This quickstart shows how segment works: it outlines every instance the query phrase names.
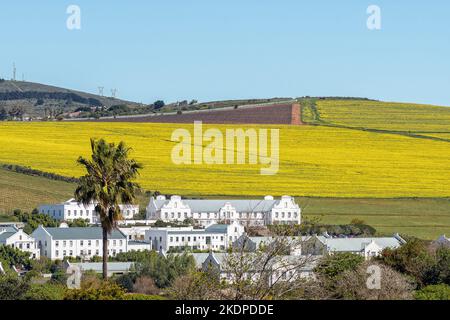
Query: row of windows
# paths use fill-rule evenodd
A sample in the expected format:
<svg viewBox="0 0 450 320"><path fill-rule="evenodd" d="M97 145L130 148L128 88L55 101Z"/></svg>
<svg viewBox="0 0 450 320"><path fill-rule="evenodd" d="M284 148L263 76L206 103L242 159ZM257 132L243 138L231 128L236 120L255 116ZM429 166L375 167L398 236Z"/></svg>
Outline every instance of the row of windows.
<svg viewBox="0 0 450 320"><path fill-rule="evenodd" d="M23 249L27 248L25 249L31 249L31 243L20 243L17 245L12 244L11 247L16 248Z"/></svg>
<svg viewBox="0 0 450 320"><path fill-rule="evenodd" d="M185 238L187 242L191 242L191 236L183 237L185 236L180 237L176 236L178 237L170 237L169 242L180 242L180 238L181 240L181 242L185 242ZM212 237L206 237L209 238L216 239L217 241L220 237L220 241L224 241L224 236L214 236ZM197 241L197 237L195 236L192 237L192 238L194 242ZM204 240L205 238L204 236L199 236L198 239L201 240L201 239Z"/></svg>
<svg viewBox="0 0 450 320"><path fill-rule="evenodd" d="M57 215L60 217L62 217L62 210L58 210L58 215L55 210L47 210L47 214L50 215L52 211L53 214L52 214L55 218ZM85 212L86 216L87 218L90 214L91 212L90 210L82 211L84 210L79 210L79 213L81 217L84 215ZM137 213L137 210L133 210L135 209L131 210L126 210L126 214L128 215ZM73 210L73 215L76 217L78 213L78 210ZM70 217L72 213L71 210L67 210L67 213L69 217ZM45 214L45 210L43 208L40 213ZM92 210L92 213L94 213L94 210Z"/></svg>
<svg viewBox="0 0 450 320"><path fill-rule="evenodd" d="M215 212L216 213L193 213L193 214L186 212L182 213L180 212L176 213L172 212L169 213L165 211L164 216L166 219L173 218L171 219L178 218L178 219L192 217L197 218L195 217L202 218L200 217L204 216L207 218L219 218L219 213ZM242 219L243 218L263 218L264 214L262 213L254 212L252 213L241 213L237 214L238 217ZM222 214L220 214L220 218L234 218L234 213L232 212L222 212Z"/></svg>
<svg viewBox="0 0 450 320"><path fill-rule="evenodd" d="M118 246L116 245L122 246L123 244L123 240L108 240L108 245L110 245L112 241L112 246ZM84 246L86 243L88 247L92 245L92 241L90 240L85 240L87 241L81 240L79 242L80 246ZM66 248L67 244L71 247L73 246L73 242L72 240L68 241L64 240L63 242L62 240L62 246ZM98 247L100 244L100 240L95 240L95 245ZM60 243L60 241L55 241L55 246L58 247ZM47 244L45 241L45 245L47 246Z"/></svg>
<svg viewBox="0 0 450 320"><path fill-rule="evenodd" d="M291 212L287 212L287 218L291 218L293 216L295 218L299 217L298 216L297 212L294 212L291 216ZM285 212L281 212L281 218L285 218L286 216L285 217ZM277 211L275 214L275 218L279 218L279 214Z"/></svg>
<svg viewBox="0 0 450 320"><path fill-rule="evenodd" d="M73 257L74 255L74 251L72 250L63 250L62 253L62 257L70 256ZM91 256L94 251L92 250L81 250L80 253L81 256L85 256L86 255ZM118 252L121 253L124 251L121 249L118 250L118 251L114 249L110 249L109 251L108 249L109 255L113 255L115 256ZM60 252L59 250L55 250L55 256L58 257L60 256ZM98 250L99 249L95 250L95 255L98 256L100 255L100 251ZM45 255L47 255L47 251L45 251Z"/></svg>

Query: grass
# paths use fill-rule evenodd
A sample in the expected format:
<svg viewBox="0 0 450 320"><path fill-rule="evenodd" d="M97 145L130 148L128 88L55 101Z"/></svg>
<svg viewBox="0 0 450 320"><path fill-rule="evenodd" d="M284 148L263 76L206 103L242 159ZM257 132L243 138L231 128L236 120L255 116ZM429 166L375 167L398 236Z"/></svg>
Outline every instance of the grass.
<svg viewBox="0 0 450 320"><path fill-rule="evenodd" d="M450 199L440 198L414 198L392 199L362 198L337 198L297 197L297 201L302 208L303 218L318 218L320 222L330 224L348 224L356 217L376 228L380 235L391 235L396 232L403 234L415 235L424 239L436 239L439 235L449 233L450 227ZM51 180L46 178L29 176L0 169L0 192L2 196L0 203L0 213L6 213L6 215L0 214L0 221L9 221L12 210L18 208L29 211L43 203L55 203L64 201L71 197L76 184ZM142 209L148 204L148 197L140 193L137 200Z"/></svg>
<svg viewBox="0 0 450 320"><path fill-rule="evenodd" d="M390 131L396 131L416 133L420 134L433 133L450 133L450 108L428 105L413 104L386 102L355 100L316 100L316 108L322 123L340 125L348 127L374 129ZM308 122L312 122L316 121L314 112L308 111L304 116L304 120Z"/></svg>
<svg viewBox="0 0 450 320"><path fill-rule="evenodd" d="M450 109L440 107L366 101L319 101L310 108L303 108L303 120L315 126L263 126L280 129L280 171L274 176L260 176L260 165L174 165L171 160L171 152L175 143L171 141L171 134L175 128L185 128L192 131L192 124L124 123L0 123L0 143L3 147L0 156L0 163L18 164L67 176L80 176L83 170L74 163L78 155L89 155L89 138L94 137L117 141L123 140L133 148L132 156L145 165L138 182L147 190L198 197L259 197L269 194L276 196L288 194L301 198L301 202L308 199L309 203L301 203L304 208L304 215L320 217L324 223L348 223L354 218L361 218L382 233L402 232L431 239L450 230L450 207L448 201L450 194ZM10 195L0 200L0 207L26 205L27 196L21 196L20 190L30 187L26 182L14 181L1 178L0 184ZM203 125L205 130L212 127L221 129L241 127L258 129L262 126ZM47 196L52 196L53 192L64 192L57 187L49 192L41 191ZM42 188L31 189L31 194L38 194ZM146 205L147 198L143 198L141 205Z"/></svg>
<svg viewBox="0 0 450 320"><path fill-rule="evenodd" d="M450 198L412 198L390 199L362 198L298 198L297 200L302 208L303 216L310 218L318 218L320 222L332 224L348 224L355 218L361 219L366 223L376 228L380 235L391 235L397 232L401 234L413 235L428 240L435 239L440 235L450 233Z"/></svg>
<svg viewBox="0 0 450 320"><path fill-rule="evenodd" d="M14 209L18 208L29 211L41 204L59 202L72 198L75 185L70 183L59 181L50 180L42 177L30 176L1 169L0 170L0 214L6 214L11 213Z"/></svg>
<svg viewBox="0 0 450 320"><path fill-rule="evenodd" d="M103 137L113 141L123 140L133 148L132 156L144 164L139 181L145 189L164 193L199 196L262 196L268 194L276 196L287 194L298 196L341 197L445 197L450 195L450 148L447 142L419 139L401 136L330 127L302 126L273 126L280 129L280 169L277 175L265 176L260 175L260 165L174 165L171 159L171 152L175 143L170 141L173 128L192 129L192 125L184 124L74 123L8 123L0 124L0 144L4 147L0 156L0 163L20 164L44 171L69 176L80 176L83 171L75 162L79 155L89 156L89 137ZM233 126L217 125L222 130ZM246 126L250 128L259 128L255 126Z"/></svg>
<svg viewBox="0 0 450 320"><path fill-rule="evenodd" d="M61 181L57 181L42 177L36 176L31 176L20 173L13 172L0 168L0 221L5 221L10 220L10 216L14 209L19 209L29 212L43 204L59 203L67 200L73 198L73 194L76 187L76 183L70 183ZM148 197L143 194L138 194L137 201L141 208L145 208L148 203Z"/></svg>

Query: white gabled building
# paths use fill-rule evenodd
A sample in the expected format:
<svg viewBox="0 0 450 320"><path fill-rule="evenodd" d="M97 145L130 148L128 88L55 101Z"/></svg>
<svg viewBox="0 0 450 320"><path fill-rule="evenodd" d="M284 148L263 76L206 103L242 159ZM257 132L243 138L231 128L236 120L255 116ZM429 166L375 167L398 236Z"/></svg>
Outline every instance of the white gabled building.
<svg viewBox="0 0 450 320"><path fill-rule="evenodd" d="M235 240L239 238L244 232L244 227L236 222L228 225L224 224L218 224L212 225L204 229L194 229L193 227L175 228L153 228L146 231L145 236L145 240L151 242L154 249L160 251L167 252L173 250L181 250L185 248L189 248L193 250L219 250L223 251L229 248Z"/></svg>
<svg viewBox="0 0 450 320"><path fill-rule="evenodd" d="M163 196L158 196L155 198L152 196L146 210L147 215L147 219L160 220L168 222L181 222L187 219L192 219L204 226L223 222L228 223L235 221L243 225L256 225L287 224L301 224L301 210L299 206L295 201L293 197L288 196L284 196L277 200L270 196L266 196L264 199L256 200L199 200L183 199L179 196L172 196L169 200Z"/></svg>
<svg viewBox="0 0 450 320"><path fill-rule="evenodd" d="M72 221L78 219L89 220L89 223L94 224L99 223L98 217L95 211L95 205L93 204L86 205L86 206L81 203L79 203L73 199L67 201L59 204L47 205L41 205L39 208L39 213L48 215L55 219L63 221ZM124 219L133 219L135 214L139 213L139 205L120 205L121 212Z"/></svg>
<svg viewBox="0 0 450 320"><path fill-rule="evenodd" d="M16 248L22 251L30 253L30 257L35 259L39 259L40 255L40 251L37 247L37 245L34 238L26 233L21 229L19 229L14 226L10 225L11 226L0 226L0 245L10 246L11 247Z"/></svg>
<svg viewBox="0 0 450 320"><path fill-rule="evenodd" d="M385 248L396 249L407 242L397 234L395 234L391 237L369 237L357 238L359 237L351 238L333 238L327 235L323 236L313 236L302 244L304 254L322 255L326 254L343 253L351 253L360 255L367 259L378 256Z"/></svg>
<svg viewBox="0 0 450 320"><path fill-rule="evenodd" d="M63 227L57 228L47 228L40 226L31 234L35 239L41 255L50 258L52 261L57 259L62 260L66 257L81 257L86 260L96 256L103 256L102 247L102 227L72 228ZM113 230L108 237L108 256L114 256L119 253L126 252L133 250L151 250L151 244L149 243L134 241L129 242L126 235L119 230Z"/></svg>

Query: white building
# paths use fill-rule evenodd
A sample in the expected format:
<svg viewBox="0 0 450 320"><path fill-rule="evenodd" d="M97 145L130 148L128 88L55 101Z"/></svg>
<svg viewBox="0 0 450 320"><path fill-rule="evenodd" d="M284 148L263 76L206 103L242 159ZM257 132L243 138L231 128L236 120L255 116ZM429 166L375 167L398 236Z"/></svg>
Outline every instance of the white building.
<svg viewBox="0 0 450 320"><path fill-rule="evenodd" d="M193 200L183 199L179 196L173 196L168 200L163 196L157 196L156 199L152 196L146 210L148 219L162 220L168 222L181 222L187 219L193 219L198 223L205 226L222 222L229 223L236 221L243 225L260 225L283 224L300 224L301 220L301 210L298 204L295 202L293 197L288 196L284 196L277 200L270 196L266 196L263 200Z"/></svg>
<svg viewBox="0 0 450 320"><path fill-rule="evenodd" d="M87 271L93 271L100 274L103 272L103 263L92 262L72 263L66 260L63 264L64 269L67 271L68 268L74 267L78 268L83 273ZM132 271L134 266L134 262L107 262L108 270L108 277L115 275L121 275L126 274Z"/></svg>
<svg viewBox="0 0 450 320"><path fill-rule="evenodd" d="M314 278L314 270L320 260L320 257L311 257L296 255L283 255L272 257L268 262L264 259L260 259L253 253L243 253L244 266L247 266L250 261L251 263L254 255L254 269L249 271L245 276L249 279L257 280L263 274L270 273L269 284L277 283L285 281L293 281L302 278ZM218 253L210 252L202 264L202 271L217 271L220 279L229 282L234 282L234 271L229 270L230 263L227 259L231 259L231 265L235 266L240 257L240 253L233 257L236 254L222 253ZM268 264L263 266L266 262Z"/></svg>
<svg viewBox="0 0 450 320"><path fill-rule="evenodd" d="M380 255L385 248L396 249L407 242L396 233L393 237L379 237L357 238L333 238L327 235L323 236L316 236L312 237L302 245L303 254L314 254L318 255L338 253L351 253L361 255L366 259Z"/></svg>
<svg viewBox="0 0 450 320"><path fill-rule="evenodd" d="M194 229L193 227L175 228L153 228L146 231L145 238L148 241L152 243L152 248L159 251L177 251L187 248L194 250L225 250L230 247L232 243L244 233L244 227L236 222L228 225L222 224L211 225L205 229Z"/></svg>
<svg viewBox="0 0 450 320"><path fill-rule="evenodd" d="M22 251L30 253L31 258L39 259L40 255L40 251L37 247L37 245L34 238L27 234L21 229L19 229L14 226L10 225L11 226L0 226L0 245L10 246L18 249Z"/></svg>
<svg viewBox="0 0 450 320"><path fill-rule="evenodd" d="M128 240L132 240L139 241L145 240L145 235L146 231L151 229L153 227L149 226L131 226L129 227L119 227L119 230L126 235Z"/></svg>
<svg viewBox="0 0 450 320"><path fill-rule="evenodd" d="M72 221L78 219L89 220L89 223L94 224L99 223L99 220L95 211L95 204L84 205L75 201L73 198L67 201L59 204L47 205L43 205L39 207L39 212L42 214L46 214L51 216L52 218L63 221ZM120 205L121 212L124 219L132 219L135 214L139 213L139 205Z"/></svg>
<svg viewBox="0 0 450 320"><path fill-rule="evenodd" d="M41 256L45 256L53 260L57 259L62 260L66 257L80 257L87 260L95 256L103 256L102 247L102 228L98 227L76 228L67 228L63 227L57 228L47 228L40 226L31 234L35 239L40 252ZM131 241L127 241L127 236L118 230L113 230L108 237L108 256L114 256L119 253L126 252L133 250L151 250L150 243Z"/></svg>

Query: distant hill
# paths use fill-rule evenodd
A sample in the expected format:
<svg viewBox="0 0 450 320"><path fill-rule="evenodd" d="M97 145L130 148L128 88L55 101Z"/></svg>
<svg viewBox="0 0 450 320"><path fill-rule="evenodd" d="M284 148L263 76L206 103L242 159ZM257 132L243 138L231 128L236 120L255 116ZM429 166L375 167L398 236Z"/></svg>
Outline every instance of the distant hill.
<svg viewBox="0 0 450 320"><path fill-rule="evenodd" d="M127 105L131 107L140 105L136 103L114 98L97 95L74 90L57 87L38 83L19 81L0 80L0 108L10 109L14 107L24 109L25 114L32 116L43 116L50 112L58 113L67 112L72 112L80 108L93 107L104 107L108 108L115 105Z"/></svg>

